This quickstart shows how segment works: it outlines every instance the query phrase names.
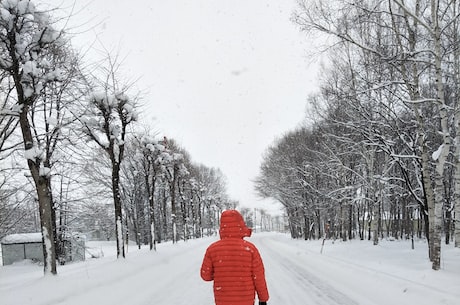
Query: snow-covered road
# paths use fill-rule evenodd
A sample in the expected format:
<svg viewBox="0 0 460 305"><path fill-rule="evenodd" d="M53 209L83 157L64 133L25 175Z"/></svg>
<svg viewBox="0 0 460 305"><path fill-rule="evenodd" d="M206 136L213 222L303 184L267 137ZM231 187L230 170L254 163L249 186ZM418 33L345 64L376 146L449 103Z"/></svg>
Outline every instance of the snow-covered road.
<svg viewBox="0 0 460 305"><path fill-rule="evenodd" d="M327 253L330 247L335 245L326 244L323 255L320 251L320 242L311 242L287 240L284 236L261 236L255 240L263 254L267 270L267 276L270 286L272 304L335 305L351 305L426 304L460 304L460 292L455 283L460 284L460 274L452 279L452 283L446 282L449 278L444 279L442 270L439 274L431 270L410 270L406 273L402 270L396 271L400 265L385 265L386 261L379 256L373 256L372 250L366 254L367 249L378 248L367 242L358 242L355 250L350 247L346 247L348 251L353 250L359 252L354 256L349 255L353 253L336 252L331 255ZM424 281L430 275L438 279L435 285L428 284L432 281ZM442 282L446 283L443 289L438 288L443 286ZM430 267L427 261L424 267ZM405 268L411 267L410 262Z"/></svg>
<svg viewBox="0 0 460 305"><path fill-rule="evenodd" d="M342 305L435 304L460 305L460 249L448 248L444 255L445 269L437 272L430 270L429 264L424 257L423 245L418 245L419 251L400 249L407 245L388 241L386 245L374 247L370 242L355 241L344 243L327 241L322 255L320 251L321 241L292 240L283 234L266 233L254 235L250 240L259 248L265 264L268 287L271 297L269 304L298 305ZM205 249L216 238L207 238L174 244L159 244L157 253L143 249L130 248L126 260L115 260L113 244L105 252L105 257L67 265L59 268L59 275L55 277L43 277L41 267L31 264L23 264L0 267L0 304L5 305L109 305L118 304L141 305L213 305L212 283L202 281L199 276L199 270Z"/></svg>
<svg viewBox="0 0 460 305"><path fill-rule="evenodd" d="M264 260L267 267L267 278L270 284L270 290L273 304L302 304L306 305L310 304L321 305L349 305L360 304L355 301L329 284L327 280L315 275L311 269L307 259L302 259L306 256L300 254L296 248L289 247L284 243L272 238L262 238L258 240L259 247L264 254Z"/></svg>

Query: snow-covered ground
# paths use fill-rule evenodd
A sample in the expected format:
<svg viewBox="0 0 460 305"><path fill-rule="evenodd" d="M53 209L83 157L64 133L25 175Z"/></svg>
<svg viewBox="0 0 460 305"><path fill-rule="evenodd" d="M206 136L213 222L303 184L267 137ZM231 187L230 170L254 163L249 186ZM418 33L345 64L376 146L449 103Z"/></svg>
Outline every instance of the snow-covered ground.
<svg viewBox="0 0 460 305"><path fill-rule="evenodd" d="M417 242L413 251L408 241L382 241L378 247L367 241L334 242L326 241L321 255L321 241L292 240L287 235L274 233L259 233L249 239L259 248L265 264L268 287L271 297L268 304L299 305L348 305L359 304L366 305L411 304L424 305L460 305L460 249L443 245L442 270L433 271L427 257L426 243ZM128 250L127 259L115 259L115 247L113 243L89 243L93 252L104 252L104 257L97 259L90 258L83 262L58 267L58 276L43 276L42 267L31 263L23 263L0 267L0 304L5 305L108 305L119 304L144 305L213 305L212 284L201 280L199 270L205 248L217 238L206 238L174 244L166 243L158 245L158 252L150 252L147 247L140 250L132 246Z"/></svg>

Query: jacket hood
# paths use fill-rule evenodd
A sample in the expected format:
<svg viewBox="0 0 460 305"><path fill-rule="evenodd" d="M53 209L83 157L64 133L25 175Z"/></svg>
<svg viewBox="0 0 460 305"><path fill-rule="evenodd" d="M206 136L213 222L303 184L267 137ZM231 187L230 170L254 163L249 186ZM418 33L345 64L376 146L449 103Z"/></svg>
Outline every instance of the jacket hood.
<svg viewBox="0 0 460 305"><path fill-rule="evenodd" d="M236 210L227 210L222 213L220 223L220 231L219 229L220 238L239 238L250 237L253 230L247 227L241 214Z"/></svg>

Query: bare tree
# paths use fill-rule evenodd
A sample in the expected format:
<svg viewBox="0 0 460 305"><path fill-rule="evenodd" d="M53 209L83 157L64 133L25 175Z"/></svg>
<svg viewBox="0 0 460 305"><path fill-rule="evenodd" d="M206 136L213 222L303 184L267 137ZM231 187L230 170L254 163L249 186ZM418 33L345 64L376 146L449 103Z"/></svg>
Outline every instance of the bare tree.
<svg viewBox="0 0 460 305"><path fill-rule="evenodd" d="M156 249L156 241L171 240L176 242L180 239L187 239L193 236L198 237L202 236L202 228L206 228L210 232L215 232L218 225L217 214L225 207L237 206L227 199L225 178L218 169L211 169L204 166L193 164L187 151L181 147L172 139L157 139L149 133L142 132L135 136L126 148L127 152L123 166L121 181L124 208L128 219L129 231L136 233L136 241L140 247L141 240L149 243L151 250Z"/></svg>
<svg viewBox="0 0 460 305"><path fill-rule="evenodd" d="M452 43L446 38L449 33L458 33L457 22L459 17L452 5L457 8L456 1L429 1L417 0L408 4L402 1L394 0L386 2L368 0L370 1L333 1L329 2L319 1L299 1L302 9L296 20L306 31L319 31L335 37L340 44L351 45L376 60L357 73L369 73L369 67L385 67L384 71L389 71L392 78L373 85L376 92L383 88L391 89L395 97L411 107L417 123L417 133L418 149L421 159L423 188L429 217L429 225L430 257L433 262L433 269L440 269L440 244L442 228L442 209L445 196L444 187L445 168L451 145L451 132L449 123L452 119L452 114L449 110L452 106L446 92L447 76L451 74L449 67L458 44ZM429 156L428 133L434 133L433 126L426 122L423 111L430 110L438 122L438 135L435 139L439 146L432 155L435 167L433 170ZM433 182L429 177L434 177Z"/></svg>
<svg viewBox="0 0 460 305"><path fill-rule="evenodd" d="M14 88L9 81L8 73L4 72L0 76L0 89L1 87L0 96L0 162L6 158L11 152L18 148L19 144L15 141L12 142L7 140L11 139L19 124L18 115L17 109L14 109L16 102L15 95L10 93L14 92Z"/></svg>
<svg viewBox="0 0 460 305"><path fill-rule="evenodd" d="M142 172L144 176L146 191L148 197L149 223L149 242L150 250L156 250L156 235L155 224L157 189L157 182L159 179L161 168L161 155L165 150L165 146L152 136L147 134L142 136L139 144L143 156L141 166Z"/></svg>
<svg viewBox="0 0 460 305"><path fill-rule="evenodd" d="M113 59L108 55L107 60L108 64L107 67L102 67L103 80L97 76L88 84L89 97L86 116L81 119L87 134L109 157L111 164L111 186L113 198L115 214L115 232L117 243L117 257L125 257L124 244L123 238L122 205L120 190L120 167L124 157L125 142L128 131L128 126L137 119L136 106L136 98L129 98L128 93L130 85L121 85L117 76L120 67L117 58Z"/></svg>
<svg viewBox="0 0 460 305"><path fill-rule="evenodd" d="M25 150L24 155L37 193L43 239L45 264L43 272L56 274L55 224L51 186L53 155L62 138L62 132L68 118L64 112L63 93L72 81L75 71L74 66L75 58L69 49L61 31L55 30L47 13L38 10L31 1L22 1L18 3L3 0L0 5L1 12L0 23L0 47L1 51L0 68L3 76L7 75L11 81L13 90L7 92L8 97L15 101L8 114L18 118L22 137L22 142Z"/></svg>

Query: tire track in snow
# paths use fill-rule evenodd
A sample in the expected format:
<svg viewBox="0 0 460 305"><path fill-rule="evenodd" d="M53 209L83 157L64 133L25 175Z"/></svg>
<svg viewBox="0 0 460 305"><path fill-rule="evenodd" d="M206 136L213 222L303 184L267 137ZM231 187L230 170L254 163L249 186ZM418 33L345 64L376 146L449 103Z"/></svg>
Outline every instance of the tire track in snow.
<svg viewBox="0 0 460 305"><path fill-rule="evenodd" d="M262 257L264 261L269 289L273 303L280 304L303 305L357 305L360 303L341 292L325 281L316 276L298 262L295 257L287 256L278 248L273 239L273 237L269 238L259 237L255 242L261 252Z"/></svg>
<svg viewBox="0 0 460 305"><path fill-rule="evenodd" d="M381 270L376 269L359 263L342 259L334 256L324 255L310 249L307 245L299 246L302 241L296 241L289 239L284 236L262 235L256 237L255 242L261 251L266 267L273 299L278 303L303 304L328 304L337 305L360 304L364 305L387 304L417 304L421 305L444 304L458 304L457 290L452 291L440 289L424 282L423 277L419 274L420 281ZM304 290L299 289L296 285L304 286ZM286 296L286 291L290 292L291 296ZM293 299L292 295L301 296ZM436 274L431 275L436 279ZM273 270L274 276L270 275ZM424 298L420 299L421 294Z"/></svg>

